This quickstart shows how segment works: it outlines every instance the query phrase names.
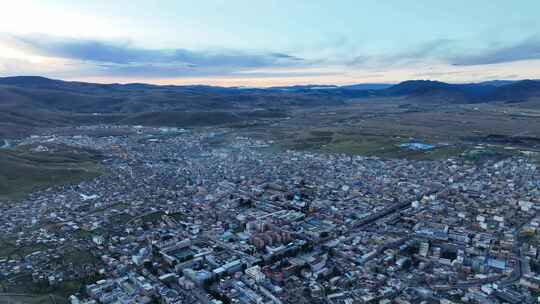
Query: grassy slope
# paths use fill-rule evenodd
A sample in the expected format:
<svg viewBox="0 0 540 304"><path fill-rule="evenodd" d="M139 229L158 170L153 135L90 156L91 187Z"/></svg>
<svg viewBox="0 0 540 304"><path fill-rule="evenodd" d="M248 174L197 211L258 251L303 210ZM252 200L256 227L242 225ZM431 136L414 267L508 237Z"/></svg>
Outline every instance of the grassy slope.
<svg viewBox="0 0 540 304"><path fill-rule="evenodd" d="M60 151L52 153L38 152L33 152L17 149L19 150L0 150L0 199L17 199L22 197L27 193L33 190L54 185L82 181L80 180L96 177L99 173L99 169L95 161L94 156L88 153L75 153L71 151Z"/></svg>

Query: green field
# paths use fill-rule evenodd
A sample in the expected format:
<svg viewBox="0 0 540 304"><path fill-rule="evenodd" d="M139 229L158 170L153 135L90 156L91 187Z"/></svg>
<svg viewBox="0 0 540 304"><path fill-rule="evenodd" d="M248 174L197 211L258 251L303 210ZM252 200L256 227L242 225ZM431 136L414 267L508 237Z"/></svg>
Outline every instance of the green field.
<svg viewBox="0 0 540 304"><path fill-rule="evenodd" d="M35 296L29 295L12 295L8 296L0 296L0 303L21 304L59 304L68 303L66 299L62 297L55 295L39 295Z"/></svg>
<svg viewBox="0 0 540 304"><path fill-rule="evenodd" d="M9 303L40 304L54 303L58 304L68 303L67 299L71 295L80 291L82 287L102 278L98 276L89 277L81 279L64 281L54 285L50 285L46 282L33 282L33 281L30 275L22 275L17 277L14 282L10 283L0 281L0 290L2 291L2 295L0 295L0 303L8 303L7 300L12 301Z"/></svg>
<svg viewBox="0 0 540 304"><path fill-rule="evenodd" d="M462 145L452 145L436 146L434 149L421 151L417 150L412 150L399 147L400 144L409 141L405 138L400 136L387 136L350 132L344 129L335 128L333 129L326 129L298 130L280 139L276 137L279 146L283 149L290 149L328 153L337 153L366 156L375 156L385 158L404 158L414 160L433 160L459 156L466 148Z"/></svg>
<svg viewBox="0 0 540 304"><path fill-rule="evenodd" d="M46 250L47 246L40 244L36 244L17 247L12 241L0 238L0 258L21 258L31 253L38 251Z"/></svg>
<svg viewBox="0 0 540 304"><path fill-rule="evenodd" d="M20 199L30 192L38 189L60 184L73 183L79 182L85 179L89 179L97 177L100 173L100 169L97 163L96 155L86 151L62 147L57 149L53 152L34 152L27 148L10 149L0 150L0 200L11 199Z"/></svg>

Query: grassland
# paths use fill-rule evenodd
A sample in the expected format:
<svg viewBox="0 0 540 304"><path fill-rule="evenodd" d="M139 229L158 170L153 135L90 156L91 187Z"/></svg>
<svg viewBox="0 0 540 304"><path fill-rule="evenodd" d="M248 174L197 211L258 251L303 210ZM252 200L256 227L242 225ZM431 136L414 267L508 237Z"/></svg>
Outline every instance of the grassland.
<svg viewBox="0 0 540 304"><path fill-rule="evenodd" d="M94 178L100 174L100 169L97 163L96 155L91 152L65 148L58 149L52 152L34 152L28 147L0 150L0 200L13 199L20 199L30 192L38 189L60 184L75 183L85 179Z"/></svg>
<svg viewBox="0 0 540 304"><path fill-rule="evenodd" d="M247 125L233 129L234 134L274 141L277 148L330 153L340 153L388 158L428 159L437 159L461 156L464 152L474 148L479 143L493 144L487 149L496 151L497 156L514 155L520 150L531 151L540 151L540 111L535 108L525 109L502 103L454 105L413 103L410 99L386 98L387 99L351 100L348 105L337 107L321 107L291 111L289 117L255 125ZM416 151L400 148L399 143L414 141L432 144L437 148L427 151ZM517 149L512 153L507 153L509 148Z"/></svg>
<svg viewBox="0 0 540 304"><path fill-rule="evenodd" d="M34 282L30 274L26 273L20 274L0 279L0 303L7 303L8 299L12 303L44 303L42 304L51 303L67 303L67 298L72 294L79 292L83 286L100 278L95 276L66 280L50 286L47 282ZM54 261L58 263L71 263L75 265L93 264L99 263L99 259L87 251L77 250L70 250L61 257ZM21 255L21 253L12 251L15 247L10 245L5 242L0 242L3 247L8 244L9 249L4 250L2 254L10 252L9 256L14 257L14 255ZM39 248L20 248L16 250L34 251Z"/></svg>
<svg viewBox="0 0 540 304"><path fill-rule="evenodd" d="M0 303L21 304L58 304L69 303L65 298L54 295L40 295L36 296L28 295L0 295Z"/></svg>
<svg viewBox="0 0 540 304"><path fill-rule="evenodd" d="M73 294L79 292L82 287L91 282L94 282L100 278L96 276L73 280L67 280L50 286L47 282L33 282L31 275L21 275L14 279L12 283L0 282L0 303L7 303L9 299L9 303L34 304L59 304L68 303L68 297Z"/></svg>
<svg viewBox="0 0 540 304"><path fill-rule="evenodd" d="M0 259L5 258L15 258L13 259L22 258L31 253L42 250L46 250L48 248L44 245L36 244L27 246L17 247L14 243L9 240L1 239L0 237Z"/></svg>

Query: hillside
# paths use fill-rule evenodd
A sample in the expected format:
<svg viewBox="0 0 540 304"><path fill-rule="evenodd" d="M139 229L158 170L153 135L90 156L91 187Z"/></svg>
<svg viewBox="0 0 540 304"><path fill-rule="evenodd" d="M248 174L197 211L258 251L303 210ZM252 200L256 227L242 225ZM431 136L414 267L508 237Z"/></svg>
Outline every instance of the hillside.
<svg viewBox="0 0 540 304"><path fill-rule="evenodd" d="M492 81L480 83L460 84L452 84L435 81L415 80L403 82L395 85L381 84L365 84L342 86L319 86L309 85L261 89L255 88L230 88L198 85L184 86L162 86L136 83L132 84L99 84L56 80L34 76L0 77L0 137L13 137L31 134L35 128L79 124L95 124L99 123L120 124L128 123L154 125L171 125L184 127L226 124L271 117L286 117L288 112L297 109L326 106L342 106L349 100L362 100L370 98L399 97L413 103L450 104L463 104L498 101L513 103L518 106L522 103L534 107L530 100L537 100L540 95L540 81L532 80L514 81Z"/></svg>
<svg viewBox="0 0 540 304"><path fill-rule="evenodd" d="M536 80L524 80L515 82L507 81L494 81L478 83L458 84L451 84L442 82L425 80L413 80L403 82L386 89L380 91L380 96L404 96L416 100L435 103L472 103L483 102L506 101L525 101L530 98L536 97L540 97L540 81Z"/></svg>
<svg viewBox="0 0 540 304"><path fill-rule="evenodd" d="M518 102L524 102L530 99L540 97L540 81L536 80L525 80L517 82L511 84L499 87L490 94L487 98L487 100L493 100L511 102L513 103Z"/></svg>
<svg viewBox="0 0 540 304"><path fill-rule="evenodd" d="M20 198L26 193L36 189L47 187L54 185L75 182L85 179L96 177L99 173L99 169L96 164L96 161L99 156L93 152L79 149L58 146L51 147L49 152L36 152L30 147L20 147L16 149L0 149L0 200Z"/></svg>

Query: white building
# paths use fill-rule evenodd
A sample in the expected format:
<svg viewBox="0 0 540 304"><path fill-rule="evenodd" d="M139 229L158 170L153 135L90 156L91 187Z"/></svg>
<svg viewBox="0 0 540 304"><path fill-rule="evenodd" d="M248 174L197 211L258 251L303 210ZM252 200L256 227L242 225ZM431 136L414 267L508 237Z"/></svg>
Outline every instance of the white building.
<svg viewBox="0 0 540 304"><path fill-rule="evenodd" d="M265 275L261 272L260 266L257 265L246 269L245 271L246 275L253 279L257 282L261 282L265 279Z"/></svg>
<svg viewBox="0 0 540 304"><path fill-rule="evenodd" d="M92 240L95 244L100 245L102 245L103 244L105 240L103 236L99 235L94 235L93 237L92 235Z"/></svg>

